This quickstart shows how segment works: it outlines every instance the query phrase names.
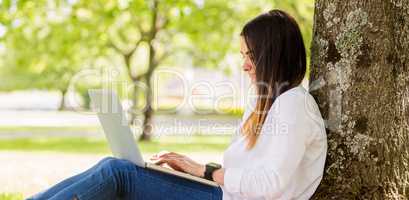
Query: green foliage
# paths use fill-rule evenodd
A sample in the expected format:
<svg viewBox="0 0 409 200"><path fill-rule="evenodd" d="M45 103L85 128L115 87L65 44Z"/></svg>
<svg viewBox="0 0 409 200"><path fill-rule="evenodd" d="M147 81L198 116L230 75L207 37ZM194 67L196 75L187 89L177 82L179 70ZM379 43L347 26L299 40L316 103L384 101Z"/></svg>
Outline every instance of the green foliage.
<svg viewBox="0 0 409 200"><path fill-rule="evenodd" d="M8 4L5 2L2 6L2 10L6 10L7 15L3 17L0 23L4 24L7 30L2 42L6 50L4 54L1 73L4 83L0 89L15 89L38 88L65 90L71 78L78 70L90 55L90 50L86 47L91 44L89 41L85 42L82 30L78 28L75 20L62 19L58 19L57 14L58 12L62 17L66 11L58 10L51 12L53 8L46 7L44 1L18 1L16 5L12 3Z"/></svg>
<svg viewBox="0 0 409 200"><path fill-rule="evenodd" d="M2 82L0 90L28 89L33 88L53 89L65 91L68 87L74 75L85 68L98 68L102 67L98 60L105 59L105 65L119 69L126 75L119 78L129 81L148 70L149 53L148 44L153 44L156 50L156 65L177 66L189 65L224 69L220 73L228 71L222 62L226 55L232 53L238 53L238 39L241 28L247 21L265 11L275 8L283 9L293 15L299 23L303 33L308 53L312 34L313 0L304 0L300 1L290 0L242 0L238 1L216 0L159 0L157 10L153 10L153 0L143 0L123 1L105 0L91 1L85 0L65 1L61 0L53 1L40 0L36 1L23 1L1 0L0 6L0 75ZM85 98L87 85L82 83L78 86L72 83ZM128 53L132 53L129 61L128 66L125 59ZM156 35L152 35L153 28L157 29ZM156 24L151 23L156 15Z"/></svg>
<svg viewBox="0 0 409 200"><path fill-rule="evenodd" d="M109 44L114 43L124 52L134 48L134 44L151 28L150 22L153 16L151 11L152 1L137 0L133 1L115 1L111 0L89 1L85 0L71 1L19 1L3 0L0 5L0 24L6 28L5 35L0 38L0 44L6 49L2 56L1 73L7 81L0 89L42 88L59 89L67 87L71 77L89 62L108 52L112 48ZM237 37L240 30L244 23L261 12L274 8L281 8L294 15L300 24L307 47L311 43L313 0L296 1L292 0L279 1L271 0L243 1L197 0L164 0L159 2L158 12L159 22L166 25L158 34L154 41L159 50L159 55L165 52L180 53L192 57L195 64L203 66L217 66L227 53L238 50Z"/></svg>

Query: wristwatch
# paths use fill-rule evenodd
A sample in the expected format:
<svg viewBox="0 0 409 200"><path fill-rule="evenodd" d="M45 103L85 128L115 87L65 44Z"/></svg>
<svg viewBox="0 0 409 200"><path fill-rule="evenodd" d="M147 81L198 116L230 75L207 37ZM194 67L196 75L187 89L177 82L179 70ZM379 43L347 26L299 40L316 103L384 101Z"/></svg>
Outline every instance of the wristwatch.
<svg viewBox="0 0 409 200"><path fill-rule="evenodd" d="M217 170L218 169L222 168L223 167L219 164L211 162L211 163L206 164L205 167L204 178L211 181L215 181L213 179L213 172Z"/></svg>

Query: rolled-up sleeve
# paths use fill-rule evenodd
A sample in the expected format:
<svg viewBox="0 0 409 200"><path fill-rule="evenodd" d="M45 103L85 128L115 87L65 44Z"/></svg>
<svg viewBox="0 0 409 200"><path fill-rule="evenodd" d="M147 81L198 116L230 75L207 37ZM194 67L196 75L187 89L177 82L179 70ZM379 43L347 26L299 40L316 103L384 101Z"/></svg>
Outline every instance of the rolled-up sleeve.
<svg viewBox="0 0 409 200"><path fill-rule="evenodd" d="M228 192L238 194L244 197L251 198L264 197L269 199L280 197L285 189L293 178L298 167L304 155L306 146L305 142L306 136L305 132L307 128L304 123L302 118L294 117L300 114L302 107L301 102L291 102L286 102L280 103L278 108L270 111L263 126L262 132L257 141L258 146L254 147L255 154L262 162L253 168L226 168L224 176L224 187Z"/></svg>

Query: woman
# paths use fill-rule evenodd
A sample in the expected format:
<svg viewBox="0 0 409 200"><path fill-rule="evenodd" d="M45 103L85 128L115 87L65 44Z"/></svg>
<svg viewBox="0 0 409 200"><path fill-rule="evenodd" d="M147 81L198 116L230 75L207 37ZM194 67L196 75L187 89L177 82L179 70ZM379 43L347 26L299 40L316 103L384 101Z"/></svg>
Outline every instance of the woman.
<svg viewBox="0 0 409 200"><path fill-rule="evenodd" d="M225 200L248 199L252 200L267 199L309 199L312 195L321 181L327 150L325 127L316 103L312 96L300 85L305 75L306 69L306 54L301 33L297 24L294 19L284 12L279 10L272 10L257 17L246 24L241 33L241 52L244 58L243 70L248 73L249 77L256 86L257 98L252 108L247 109L243 117L243 122L229 147L224 154L222 167L211 165L202 165L182 155L175 153L165 153L151 158L159 164L167 164L174 169L186 172L195 176L205 177L218 183L221 187L213 187L136 166L128 161L112 158L106 158L90 169L76 176L69 178L44 192L30 199L51 199L55 200L76 199L82 200L97 199L146 199L150 200L163 199L179 200L186 199L221 199Z"/></svg>

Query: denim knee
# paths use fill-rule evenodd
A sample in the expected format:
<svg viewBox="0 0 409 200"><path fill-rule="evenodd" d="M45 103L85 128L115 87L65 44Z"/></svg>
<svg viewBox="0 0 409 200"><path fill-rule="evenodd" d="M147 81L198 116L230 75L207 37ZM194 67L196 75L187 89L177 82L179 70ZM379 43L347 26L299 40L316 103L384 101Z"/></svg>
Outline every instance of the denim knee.
<svg viewBox="0 0 409 200"><path fill-rule="evenodd" d="M107 157L106 157L102 159L98 162L98 164L102 164L106 162L111 160L116 159L116 158L109 156Z"/></svg>
<svg viewBox="0 0 409 200"><path fill-rule="evenodd" d="M101 162L101 168L104 169L111 171L123 171L125 170L130 171L137 170L137 166L131 162L127 160L110 157L106 157L108 158L104 158Z"/></svg>

